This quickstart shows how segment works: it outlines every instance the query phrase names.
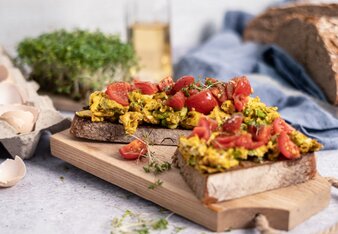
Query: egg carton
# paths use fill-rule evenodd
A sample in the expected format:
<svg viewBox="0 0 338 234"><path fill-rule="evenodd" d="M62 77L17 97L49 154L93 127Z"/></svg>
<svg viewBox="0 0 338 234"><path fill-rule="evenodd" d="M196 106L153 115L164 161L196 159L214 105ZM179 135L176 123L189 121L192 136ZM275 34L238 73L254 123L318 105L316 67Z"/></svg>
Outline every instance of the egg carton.
<svg viewBox="0 0 338 234"><path fill-rule="evenodd" d="M47 96L41 96L36 93L39 88L37 83L33 81L27 81L24 77L19 69L13 66L11 60L0 46L0 142L13 158L17 155L23 159L27 159L33 156L41 135L45 130L54 133L70 127L71 120L64 117L54 107L51 99Z"/></svg>

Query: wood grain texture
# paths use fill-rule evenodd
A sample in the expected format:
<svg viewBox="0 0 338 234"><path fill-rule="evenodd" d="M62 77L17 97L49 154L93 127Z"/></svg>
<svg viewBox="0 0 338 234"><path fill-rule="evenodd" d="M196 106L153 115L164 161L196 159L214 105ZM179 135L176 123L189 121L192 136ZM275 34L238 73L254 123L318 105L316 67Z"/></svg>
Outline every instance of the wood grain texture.
<svg viewBox="0 0 338 234"><path fill-rule="evenodd" d="M77 167L138 195L157 204L189 219L214 231L223 231L230 228L245 228L252 227L255 214L260 213L264 214L268 219L272 227L284 230L289 230L321 210L327 206L330 198L330 184L324 179L318 175L312 180L305 183L241 198L219 203L211 204L207 207L201 203L186 184L180 174L178 169L174 168L163 174L155 177L150 174L146 174L142 168L146 161L128 161L121 159L118 153L118 149L123 144L115 144L80 140L73 137L68 130L56 134L51 137L51 149L53 155ZM153 149L159 157L169 161L177 148L170 146L153 146ZM158 179L163 181L162 185L153 190L148 189L148 185L152 183Z"/></svg>

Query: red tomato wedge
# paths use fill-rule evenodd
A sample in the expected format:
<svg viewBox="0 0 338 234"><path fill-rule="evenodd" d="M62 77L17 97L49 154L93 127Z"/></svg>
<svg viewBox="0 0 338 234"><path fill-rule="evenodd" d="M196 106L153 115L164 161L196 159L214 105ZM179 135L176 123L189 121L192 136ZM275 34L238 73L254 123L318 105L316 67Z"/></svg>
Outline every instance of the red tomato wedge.
<svg viewBox="0 0 338 234"><path fill-rule="evenodd" d="M184 107L186 98L182 91L179 91L174 95L170 97L166 103L166 105L171 107L175 110L180 110Z"/></svg>
<svg viewBox="0 0 338 234"><path fill-rule="evenodd" d="M106 93L108 95L109 99L113 100L122 105L125 106L129 105L128 94L128 93L131 89L131 85L129 83L125 82L114 82L107 86Z"/></svg>
<svg viewBox="0 0 338 234"><path fill-rule="evenodd" d="M214 107L218 105L218 103L214 96L213 96L209 90L204 90L200 92L187 98L186 102L186 106L191 110L194 108L195 110L199 112L207 115L208 114L212 111Z"/></svg>
<svg viewBox="0 0 338 234"><path fill-rule="evenodd" d="M293 143L289 137L286 132L281 132L277 139L278 148L283 156L284 156L289 159L293 159L301 157L300 156L300 151L298 147L295 143Z"/></svg>
<svg viewBox="0 0 338 234"><path fill-rule="evenodd" d="M158 88L157 88L156 84L154 84L150 82L135 81L134 84L135 88L140 90L142 94L150 95L154 94L158 92Z"/></svg>
<svg viewBox="0 0 338 234"><path fill-rule="evenodd" d="M125 159L129 160L133 160L138 158L147 153L147 145L143 142L137 139L135 140L134 140L127 145L124 146L119 149L119 152L121 156Z"/></svg>
<svg viewBox="0 0 338 234"><path fill-rule="evenodd" d="M285 132L289 134L290 133L294 130L294 128L288 124L281 118L276 118L273 122L273 133L276 134L283 132Z"/></svg>
<svg viewBox="0 0 338 234"><path fill-rule="evenodd" d="M183 88L187 87L195 82L194 77L192 76L182 76L182 77L178 79L172 89L172 94L174 94L179 91Z"/></svg>
<svg viewBox="0 0 338 234"><path fill-rule="evenodd" d="M164 92L169 93L175 84L175 83L172 78L173 77L169 76L165 78L160 81L158 85L158 89L162 92Z"/></svg>

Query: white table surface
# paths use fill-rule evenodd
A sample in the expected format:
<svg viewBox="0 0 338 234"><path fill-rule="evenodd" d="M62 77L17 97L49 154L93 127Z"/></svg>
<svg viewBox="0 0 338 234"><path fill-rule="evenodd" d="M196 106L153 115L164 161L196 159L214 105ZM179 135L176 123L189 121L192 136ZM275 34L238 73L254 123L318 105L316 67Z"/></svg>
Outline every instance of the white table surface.
<svg viewBox="0 0 338 234"><path fill-rule="evenodd" d="M31 159L25 161L27 168L27 173L25 178L12 188L0 189L0 233L44 233L48 234L59 233L80 233L84 234L101 233L111 233L111 222L114 217L119 217L127 210L137 213L147 214L154 218L166 217L170 212L163 209L159 206L81 170L57 158L51 157L48 142L48 135L44 134L39 144L37 154ZM315 233L322 230L338 221L338 189L332 188L332 197L328 207L291 231L290 233ZM338 151L323 151L318 153L318 170L324 176L334 176L338 178ZM205 228L177 215L172 215L169 219L168 229L160 233L173 233L176 226L185 228L178 233L210 233ZM246 230L234 230L230 233L258 233L252 229Z"/></svg>

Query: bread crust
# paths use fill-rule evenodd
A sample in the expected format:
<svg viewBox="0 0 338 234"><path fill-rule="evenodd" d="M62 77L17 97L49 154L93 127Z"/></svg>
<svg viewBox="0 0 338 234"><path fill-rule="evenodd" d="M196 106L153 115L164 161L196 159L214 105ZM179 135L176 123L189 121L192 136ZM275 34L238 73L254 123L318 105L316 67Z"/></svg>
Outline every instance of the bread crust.
<svg viewBox="0 0 338 234"><path fill-rule="evenodd" d="M200 200L206 204L224 201L250 195L266 191L280 188L305 182L313 178L316 174L316 160L314 154L303 155L301 158L292 160L268 161L259 164L255 163L250 163L239 166L226 172L213 174L203 174L187 164L177 149L175 156L177 159L177 164L184 179Z"/></svg>
<svg viewBox="0 0 338 234"><path fill-rule="evenodd" d="M70 132L73 136L81 138L99 141L111 142L118 143L129 143L136 138L125 134L124 128L122 124L113 123L102 121L104 122L92 122L89 118L85 118L75 115L71 125ZM177 129L172 129L164 128L153 126L139 126L135 132L134 136L146 139L150 144L160 145L177 146L179 136L188 136L191 132L191 130Z"/></svg>
<svg viewBox="0 0 338 234"><path fill-rule="evenodd" d="M270 9L265 12L251 21L246 28L244 34L244 39L264 43L274 43L280 46L290 54L301 64L302 64L310 76L314 81L323 91L329 101L333 104L338 105L338 19L338 4L325 4L321 5L315 4L294 4L283 7Z"/></svg>

